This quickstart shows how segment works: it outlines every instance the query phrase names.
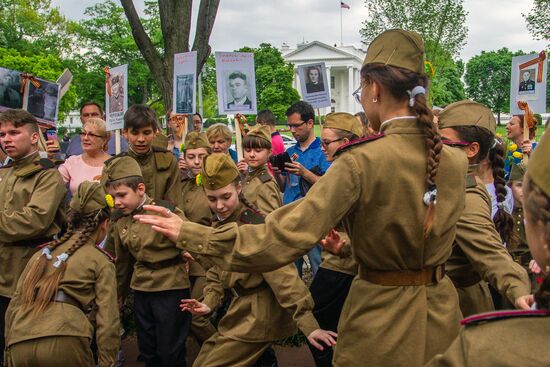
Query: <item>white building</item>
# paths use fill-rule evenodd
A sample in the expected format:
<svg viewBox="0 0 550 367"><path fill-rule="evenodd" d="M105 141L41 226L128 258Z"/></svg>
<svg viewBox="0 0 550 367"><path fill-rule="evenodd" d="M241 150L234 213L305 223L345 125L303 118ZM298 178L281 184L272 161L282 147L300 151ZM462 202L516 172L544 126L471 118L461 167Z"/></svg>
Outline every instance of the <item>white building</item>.
<svg viewBox="0 0 550 367"><path fill-rule="evenodd" d="M327 108L320 113L325 114L332 112L344 112L355 113L363 110L361 107L354 99L352 95L360 84L360 71L366 52L353 46L333 46L317 41L313 42L298 44L296 49L291 49L287 44L283 44L281 51L284 59L295 65L294 88L301 94L300 82L296 66L321 62L325 63L327 70L327 79L330 80L330 92L332 104L331 108Z"/></svg>

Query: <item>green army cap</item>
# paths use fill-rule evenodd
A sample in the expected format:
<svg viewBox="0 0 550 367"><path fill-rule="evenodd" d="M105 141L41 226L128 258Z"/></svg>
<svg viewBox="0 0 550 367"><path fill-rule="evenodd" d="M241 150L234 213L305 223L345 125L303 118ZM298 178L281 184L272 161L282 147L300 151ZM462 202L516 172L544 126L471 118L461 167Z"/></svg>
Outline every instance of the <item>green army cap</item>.
<svg viewBox="0 0 550 367"><path fill-rule="evenodd" d="M545 132L542 136L540 141L536 148L533 152L528 162L527 171L526 173L533 182L548 196L550 196L550 133Z"/></svg>
<svg viewBox="0 0 550 367"><path fill-rule="evenodd" d="M202 185L207 189L212 190L216 190L226 186L235 180L239 175L238 169L229 154L221 153L214 153L204 158L203 163L203 167L201 171L201 176Z"/></svg>
<svg viewBox="0 0 550 367"><path fill-rule="evenodd" d="M520 162L521 163L517 164L512 163L511 171L510 174L509 181L513 182L516 181L523 181L524 176L525 172L525 166L524 164Z"/></svg>
<svg viewBox="0 0 550 367"><path fill-rule="evenodd" d="M370 64L383 64L403 68L421 74L425 74L424 54L425 52L423 40L417 33L400 29L392 29L382 33L373 40L369 45L363 65Z"/></svg>
<svg viewBox="0 0 550 367"><path fill-rule="evenodd" d="M185 139L184 146L184 150L190 149L194 149L203 148L210 149L210 145L207 138L205 133L201 133L194 131L187 134Z"/></svg>
<svg viewBox="0 0 550 367"><path fill-rule="evenodd" d="M324 123L323 128L337 129L352 133L358 137L362 137L363 131L361 124L355 116L351 114L343 112L335 112L327 115Z"/></svg>
<svg viewBox="0 0 550 367"><path fill-rule="evenodd" d="M469 100L463 100L449 105L440 112L438 116L438 122L439 128L450 128L460 126L478 126L486 129L494 135L496 134L496 121L492 112L489 108L482 104Z"/></svg>
<svg viewBox="0 0 550 367"><path fill-rule="evenodd" d="M136 160L129 156L123 156L112 158L106 161L104 167L102 171L102 175L101 182L106 183L130 177L143 177L139 164Z"/></svg>
<svg viewBox="0 0 550 367"><path fill-rule="evenodd" d="M105 197L106 193L102 185L98 182L84 181L78 186L77 190L70 203L70 207L73 212L77 212L83 214L87 214L97 212L102 209L108 207L108 205Z"/></svg>
<svg viewBox="0 0 550 367"><path fill-rule="evenodd" d="M247 134L247 135L251 136L255 136L264 140L271 144L271 134L268 126L265 126L257 124L251 128Z"/></svg>

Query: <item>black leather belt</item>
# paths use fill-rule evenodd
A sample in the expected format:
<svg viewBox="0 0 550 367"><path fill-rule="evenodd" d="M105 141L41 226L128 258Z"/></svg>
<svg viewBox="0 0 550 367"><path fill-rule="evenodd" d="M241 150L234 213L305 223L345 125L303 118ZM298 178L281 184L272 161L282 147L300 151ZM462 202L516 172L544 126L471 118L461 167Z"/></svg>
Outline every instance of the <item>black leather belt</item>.
<svg viewBox="0 0 550 367"><path fill-rule="evenodd" d="M153 262L140 261L140 263L144 265L146 267L152 270L157 270L169 267L174 265L183 264L184 260L182 256L178 255L178 256L171 259L161 261L152 263Z"/></svg>
<svg viewBox="0 0 550 367"><path fill-rule="evenodd" d="M25 240L18 241L9 243L10 246L17 246L34 247L38 247L54 240L54 239L53 235L52 237L43 237Z"/></svg>
<svg viewBox="0 0 550 367"><path fill-rule="evenodd" d="M71 296L67 294L62 290L58 290L57 294L55 296L53 301L56 302L69 304L78 308L82 310L82 306L76 299Z"/></svg>

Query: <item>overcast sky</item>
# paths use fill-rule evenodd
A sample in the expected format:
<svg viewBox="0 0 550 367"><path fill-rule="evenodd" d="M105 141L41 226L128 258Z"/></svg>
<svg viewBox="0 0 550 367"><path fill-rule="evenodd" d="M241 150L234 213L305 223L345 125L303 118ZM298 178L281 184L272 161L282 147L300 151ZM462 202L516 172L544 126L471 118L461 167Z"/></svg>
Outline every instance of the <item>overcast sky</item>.
<svg viewBox="0 0 550 367"><path fill-rule="evenodd" d="M244 46L254 47L265 41L279 48L285 42L294 48L298 42L316 40L329 44L340 43L340 0L271 0L267 1L247 0L221 0L211 39L211 45L215 51L232 51ZM545 47L546 42L532 40L520 13L527 13L532 6L533 0L464 0L465 7L468 12L467 21L469 30L467 42L460 55L465 61L484 50L488 51L506 47L512 50L539 51ZM362 21L368 16L363 0L345 0L351 9L342 9L343 19L343 43L361 47L359 31ZM64 14L72 19L81 19L85 8L100 0L52 0L53 4L59 6ZM143 0L133 0L138 9L143 9ZM199 1L195 0L194 11L196 15Z"/></svg>

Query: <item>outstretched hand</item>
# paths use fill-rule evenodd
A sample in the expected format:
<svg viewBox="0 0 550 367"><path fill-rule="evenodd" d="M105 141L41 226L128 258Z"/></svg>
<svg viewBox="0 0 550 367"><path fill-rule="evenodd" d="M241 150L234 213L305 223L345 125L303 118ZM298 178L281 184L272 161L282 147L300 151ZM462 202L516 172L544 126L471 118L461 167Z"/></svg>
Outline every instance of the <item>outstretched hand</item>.
<svg viewBox="0 0 550 367"><path fill-rule="evenodd" d="M193 315L203 315L211 313L211 309L206 304L199 302L195 299L182 299L180 305L181 311L188 311Z"/></svg>
<svg viewBox="0 0 550 367"><path fill-rule="evenodd" d="M339 232L334 229L331 229L324 239L320 240L320 245L326 250L334 254L338 254L346 243L346 240L341 238Z"/></svg>
<svg viewBox="0 0 550 367"><path fill-rule="evenodd" d="M337 333L333 332L334 331L320 329L316 329L307 336L308 342L316 348L322 351L324 350L325 346L331 347L337 344L336 343Z"/></svg>
<svg viewBox="0 0 550 367"><path fill-rule="evenodd" d="M168 209L160 206L152 205L144 205L143 209L147 212L157 213L155 214L142 214L134 215L135 219L142 223L151 225L152 229L164 235L172 242L177 242L179 235L181 226L183 223L182 219Z"/></svg>

